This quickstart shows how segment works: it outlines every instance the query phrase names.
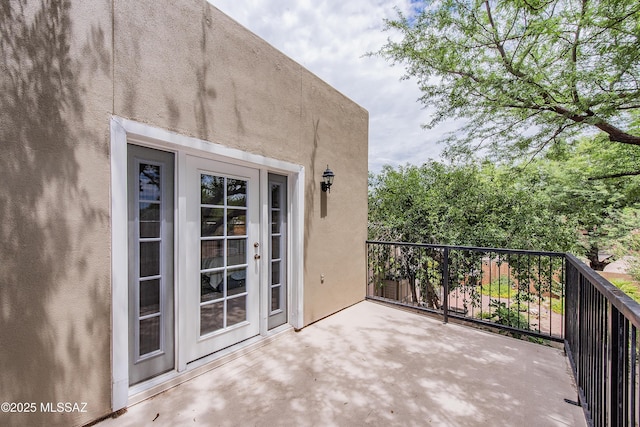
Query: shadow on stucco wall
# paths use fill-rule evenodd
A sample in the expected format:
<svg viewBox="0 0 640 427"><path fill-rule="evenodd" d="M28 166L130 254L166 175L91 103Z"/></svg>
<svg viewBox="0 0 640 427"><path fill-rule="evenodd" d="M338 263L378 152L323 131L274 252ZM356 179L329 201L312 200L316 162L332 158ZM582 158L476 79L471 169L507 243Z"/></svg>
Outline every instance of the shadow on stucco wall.
<svg viewBox="0 0 640 427"><path fill-rule="evenodd" d="M307 181L305 191L306 196L304 238L304 259L305 265L307 264L309 237L311 233L311 229L310 225L313 224L313 220L315 207L315 199L317 196L317 189L318 185L316 181L316 161L318 149L320 141L319 126L320 128L320 119L316 119L313 123L313 143L312 147L309 172L311 179Z"/></svg>
<svg viewBox="0 0 640 427"><path fill-rule="evenodd" d="M209 122L213 119L213 111L210 103L216 100L218 94L213 86L208 84L209 73L212 61L209 57L207 50L207 33L211 30L212 23L211 8L204 4L203 7L203 14L201 22L201 37L200 41L201 61L196 70L197 91L194 96L195 101L194 108L194 112L198 133L198 137L207 140L209 139L209 130L213 124Z"/></svg>
<svg viewBox="0 0 640 427"><path fill-rule="evenodd" d="M105 327L99 320L109 318L109 275L96 275L90 260L92 249L86 239L97 223L106 228L109 211L91 205L92 196L81 181L78 153L80 141L93 141L91 148L107 162L106 134L98 135L82 125L85 118L84 91L78 76L84 66L90 72L109 73L110 58L103 31L96 27L87 35L82 66L70 56L71 34L70 0L3 0L0 4L0 332L0 402L55 402L82 399L83 385L96 388L96 371L109 369L109 342ZM36 425L45 414L0 414L0 425ZM50 414L46 424L69 424L69 420ZM94 307L87 307L89 301L102 302ZM93 344L82 337L95 336Z"/></svg>

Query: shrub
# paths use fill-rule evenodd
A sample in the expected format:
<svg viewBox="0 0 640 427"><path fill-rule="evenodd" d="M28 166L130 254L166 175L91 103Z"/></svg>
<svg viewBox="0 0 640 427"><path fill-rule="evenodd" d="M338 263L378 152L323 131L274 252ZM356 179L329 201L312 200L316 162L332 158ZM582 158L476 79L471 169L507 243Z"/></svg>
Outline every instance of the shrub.
<svg viewBox="0 0 640 427"><path fill-rule="evenodd" d="M611 283L613 284L628 295L635 301L640 303L640 287L635 283L631 281L622 279L610 279Z"/></svg>
<svg viewBox="0 0 640 427"><path fill-rule="evenodd" d="M513 283L509 282L509 276L502 276L498 279L494 279L491 283L482 285L481 288L481 294L496 298L509 298L514 296L515 294L513 287Z"/></svg>
<svg viewBox="0 0 640 427"><path fill-rule="evenodd" d="M499 324L525 330L530 330L530 326L526 317L518 311L517 307L509 307L503 302L496 300L492 300L489 305L493 310L490 319L496 323Z"/></svg>

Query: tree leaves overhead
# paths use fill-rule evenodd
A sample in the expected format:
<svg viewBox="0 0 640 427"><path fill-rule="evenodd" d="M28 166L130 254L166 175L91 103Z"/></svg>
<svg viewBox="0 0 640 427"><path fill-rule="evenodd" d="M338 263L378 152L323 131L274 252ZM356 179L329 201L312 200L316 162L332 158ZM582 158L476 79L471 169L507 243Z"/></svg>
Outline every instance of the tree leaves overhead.
<svg viewBox="0 0 640 427"><path fill-rule="evenodd" d="M436 109L427 128L449 118L465 119L464 136L451 136L450 154L473 152L479 148L486 148L497 154L519 155L539 152L560 137L570 138L586 133L603 132L609 140L640 146L640 134L631 131L632 112L640 110L640 3L635 0L501 0L497 1L461 0L436 0L425 2L423 10L412 17L398 13L398 18L386 22L387 29L399 31L401 40L390 39L376 54L406 67L406 78L415 77L423 94L420 100L424 105Z"/></svg>

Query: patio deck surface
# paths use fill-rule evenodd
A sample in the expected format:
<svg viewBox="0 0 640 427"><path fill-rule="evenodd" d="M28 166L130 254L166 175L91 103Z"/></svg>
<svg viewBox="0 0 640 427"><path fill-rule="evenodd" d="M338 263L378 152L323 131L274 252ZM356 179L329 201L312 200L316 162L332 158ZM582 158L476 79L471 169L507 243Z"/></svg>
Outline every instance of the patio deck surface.
<svg viewBox="0 0 640 427"><path fill-rule="evenodd" d="M577 400L567 359L561 350L502 336L455 324L444 324L439 320L372 302L364 301L305 328L299 332L286 332L268 344L163 393L132 406L120 417L99 422L98 427L154 425L159 426L209 425L214 426L254 425L259 426L354 426L358 425L449 426L586 426L582 408L566 403L564 399Z"/></svg>

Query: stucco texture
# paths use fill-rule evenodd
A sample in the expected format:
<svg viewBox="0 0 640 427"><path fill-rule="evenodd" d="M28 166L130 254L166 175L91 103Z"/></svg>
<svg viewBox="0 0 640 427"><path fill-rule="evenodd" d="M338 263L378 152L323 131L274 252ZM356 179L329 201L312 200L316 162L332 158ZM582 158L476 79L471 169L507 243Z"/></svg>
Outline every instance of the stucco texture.
<svg viewBox="0 0 640 427"><path fill-rule="evenodd" d="M0 402L35 404L35 413L19 413L25 406L13 406L17 413L0 412L0 425L66 425L81 424L110 410L110 272L109 193L108 125L112 104L111 63L111 6L109 1L13 0L0 5L0 376ZM86 413L46 413L40 405L54 402L87 402Z"/></svg>
<svg viewBox="0 0 640 427"><path fill-rule="evenodd" d="M367 164L368 112L203 0L11 0L0 3L0 276L0 402L37 403L36 414L0 413L0 425L81 425L111 413L111 250L109 120L114 115L264 156L302 165L305 170L304 321L306 325L365 298L365 246L367 214ZM40 404L62 402L86 403L85 412L42 413ZM328 164L337 174L330 194L320 192L321 175Z"/></svg>
<svg viewBox="0 0 640 427"><path fill-rule="evenodd" d="M173 2L169 0L132 1L117 0L115 11L115 115L231 147L304 166L306 173L305 194L304 323L308 324L363 299L365 290L365 247L367 215L367 173L368 113L314 75L204 1ZM335 183L330 194L322 193L320 187L321 176L328 164L335 173Z"/></svg>

